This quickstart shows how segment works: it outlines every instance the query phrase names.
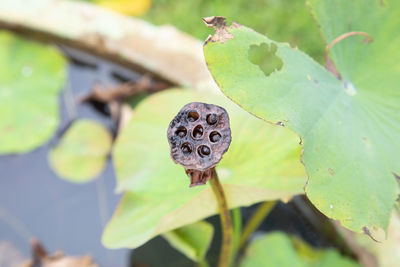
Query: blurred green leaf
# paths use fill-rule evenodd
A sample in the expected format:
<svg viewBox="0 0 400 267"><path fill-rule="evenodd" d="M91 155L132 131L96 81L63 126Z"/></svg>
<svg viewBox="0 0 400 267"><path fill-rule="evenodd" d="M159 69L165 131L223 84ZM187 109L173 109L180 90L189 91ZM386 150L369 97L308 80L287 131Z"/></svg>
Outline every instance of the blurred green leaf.
<svg viewBox="0 0 400 267"><path fill-rule="evenodd" d="M323 57L324 47L323 41L318 31L318 28L304 0L231 0L228 2L224 0L193 0L189 1L183 0L153 0L153 4L147 14L142 18L158 25L170 24L187 33L203 40L210 34L211 30L204 27L201 18L216 15L224 16L232 20L248 26L264 34L267 34L271 39L288 42L294 46L298 46L316 59L322 61Z"/></svg>
<svg viewBox="0 0 400 267"><path fill-rule="evenodd" d="M169 123L182 107L189 102L198 101L220 105L228 111L231 120L232 140L230 148L218 166L217 170L227 196L230 207L245 206L264 200L278 199L301 193L306 179L303 165L299 162L300 148L297 137L286 129L269 125L240 109L223 96L182 90L169 90L152 95L142 101L135 110L132 120L125 127L118 137L113 150L113 159L117 175L118 191L127 191L103 235L103 244L110 248L127 247L136 248L157 235L199 220L217 213L217 204L211 189L208 185L189 188L190 181L183 168L172 161L166 134Z"/></svg>
<svg viewBox="0 0 400 267"><path fill-rule="evenodd" d="M72 182L81 183L90 181L98 175L103 169L107 160L107 156L111 148L112 142L112 138L109 132L100 124L94 121L86 120L79 120L72 124L72 125L64 135L57 146L52 149L49 154L49 161L53 169L60 177Z"/></svg>
<svg viewBox="0 0 400 267"><path fill-rule="evenodd" d="M282 122L302 138L304 145L304 152L302 158L310 178L305 188L307 196L317 208L329 217L340 221L343 226L361 233L370 233L380 239L384 238L382 229L386 230L391 212L399 189L392 173L400 173L400 40L400 1L389 1L384 7L376 0L345 1L326 1L310 1L317 18L322 18L322 30L327 34L328 42L344 33L351 31L363 31L372 36L375 41L368 43L363 42L364 37L352 36L336 44L332 50L332 57L341 75L341 80L300 51L282 43L277 43L246 27L228 28L233 37L224 43L208 42L204 49L206 59L209 69L223 92L247 111L267 121ZM267 50L266 54L275 54L283 63L282 69L266 75L260 67L249 60L249 50L254 46L261 46L265 44L269 47L277 46L277 51Z"/></svg>
<svg viewBox="0 0 400 267"><path fill-rule="evenodd" d="M0 154L15 153L24 153L36 148L51 137L57 128L59 116L58 105L58 95L62 86L65 81L65 61L61 54L53 48L42 44L32 42L15 36L6 32L0 32Z"/></svg>
<svg viewBox="0 0 400 267"><path fill-rule="evenodd" d="M187 225L172 231L163 234L163 236L170 244L173 247L194 261L198 262L203 260L209 247L212 240L213 234L213 227L211 224L204 221L200 221L193 224Z"/></svg>
<svg viewBox="0 0 400 267"><path fill-rule="evenodd" d="M339 253L332 249L324 250L315 250L307 244L300 240L295 238L291 238L295 242L295 246L289 237L283 233L279 232L271 232L273 233L266 234L256 237L247 249L243 259L240 264L240 267L257 267L262 266L266 267L270 266L273 267L277 266L282 267L312 267L316 266L325 267L355 267L360 265L351 260L340 255Z"/></svg>

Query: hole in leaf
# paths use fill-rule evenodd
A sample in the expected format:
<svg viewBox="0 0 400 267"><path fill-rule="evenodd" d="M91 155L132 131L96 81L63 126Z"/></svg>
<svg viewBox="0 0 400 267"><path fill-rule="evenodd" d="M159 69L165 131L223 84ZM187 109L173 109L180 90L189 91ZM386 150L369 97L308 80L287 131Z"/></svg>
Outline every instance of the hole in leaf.
<svg viewBox="0 0 400 267"><path fill-rule="evenodd" d="M221 137L220 133L216 132L218 131L214 131L210 133L210 137L209 137L211 142L215 143L219 141Z"/></svg>
<svg viewBox="0 0 400 267"><path fill-rule="evenodd" d="M206 118L206 120L209 125L213 125L217 123L218 121L218 115L213 113L212 114L208 114Z"/></svg>
<svg viewBox="0 0 400 267"><path fill-rule="evenodd" d="M181 126L175 131L175 135L181 138L185 137L187 133L187 129L185 127Z"/></svg>
<svg viewBox="0 0 400 267"><path fill-rule="evenodd" d="M200 139L203 135L203 127L201 125L197 125L193 130L192 135L194 139Z"/></svg>
<svg viewBox="0 0 400 267"><path fill-rule="evenodd" d="M188 115L187 117L189 122L193 122L197 120L199 118L199 114L195 111L189 111Z"/></svg>
<svg viewBox="0 0 400 267"><path fill-rule="evenodd" d="M181 150L184 155L190 155L188 154L192 153L193 149L193 146L189 143L184 143L183 145L182 143Z"/></svg>
<svg viewBox="0 0 400 267"><path fill-rule="evenodd" d="M205 145L202 145L198 147L198 152L199 156L203 158L204 157L210 155L211 151L209 147Z"/></svg>
<svg viewBox="0 0 400 267"><path fill-rule="evenodd" d="M272 72L281 70L283 65L282 60L276 55L277 47L275 44L271 43L270 45L266 43L262 43L261 45L251 45L248 52L248 57L251 63L259 66L266 76L269 76Z"/></svg>

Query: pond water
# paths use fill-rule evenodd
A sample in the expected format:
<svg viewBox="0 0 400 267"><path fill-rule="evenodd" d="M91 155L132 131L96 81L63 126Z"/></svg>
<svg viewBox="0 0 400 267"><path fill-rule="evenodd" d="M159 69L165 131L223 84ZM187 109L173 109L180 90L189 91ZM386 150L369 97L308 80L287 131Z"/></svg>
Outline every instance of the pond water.
<svg viewBox="0 0 400 267"><path fill-rule="evenodd" d="M29 240L34 237L38 238L50 253L60 250L69 255L76 255L91 254L101 266L127 266L129 259L129 250L109 250L103 247L100 241L103 229L118 203L120 195L114 194L115 178L113 167L110 160L102 174L92 182L81 184L73 184L59 178L50 168L47 159L49 149L56 144L59 138L73 119L82 118L89 118L98 121L113 131L115 126L109 117L101 114L88 104L76 105L74 100L90 91L94 84L112 85L121 82L115 77L115 73L119 73L127 79L137 79L138 75L122 69L116 66L89 56L77 55L89 64L80 64L72 61L68 68L68 81L60 98L60 122L58 131L52 139L41 147L27 154L0 156L0 242L8 241L25 259L30 257ZM75 51L68 51L67 53L77 56Z"/></svg>

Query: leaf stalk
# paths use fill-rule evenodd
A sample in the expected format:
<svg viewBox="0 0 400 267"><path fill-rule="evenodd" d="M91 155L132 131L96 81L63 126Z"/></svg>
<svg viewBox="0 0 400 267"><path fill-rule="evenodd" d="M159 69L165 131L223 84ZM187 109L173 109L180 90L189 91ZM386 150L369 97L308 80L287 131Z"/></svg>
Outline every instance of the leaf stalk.
<svg viewBox="0 0 400 267"><path fill-rule="evenodd" d="M219 260L218 267L229 267L233 250L233 228L231 216L228 206L227 200L222 186L220 182L215 168L212 168L212 176L210 180L211 187L217 200L221 223L222 233L223 235Z"/></svg>
<svg viewBox="0 0 400 267"><path fill-rule="evenodd" d="M277 202L278 201L268 201L261 204L254 213L250 219L246 224L243 230L239 243L238 247L238 251L242 250L245 244L247 243L248 239L252 234L260 225L265 218L270 212L273 208Z"/></svg>

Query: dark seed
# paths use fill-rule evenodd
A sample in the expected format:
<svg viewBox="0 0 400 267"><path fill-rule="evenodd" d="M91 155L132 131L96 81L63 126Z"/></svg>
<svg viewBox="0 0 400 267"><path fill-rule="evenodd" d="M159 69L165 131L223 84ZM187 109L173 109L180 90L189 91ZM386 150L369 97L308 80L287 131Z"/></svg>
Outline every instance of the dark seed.
<svg viewBox="0 0 400 267"><path fill-rule="evenodd" d="M181 149L184 155L188 155L193 152L192 145L189 143L184 143L183 145L182 143Z"/></svg>
<svg viewBox="0 0 400 267"><path fill-rule="evenodd" d="M213 114L215 113L207 115L207 119L206 117L207 122L209 125L213 125L217 123L218 122L218 118L217 114Z"/></svg>
<svg viewBox="0 0 400 267"><path fill-rule="evenodd" d="M175 135L181 138L185 137L187 133L187 131L185 127L182 126L180 127L176 130Z"/></svg>
<svg viewBox="0 0 400 267"><path fill-rule="evenodd" d="M193 138L198 139L200 139L203 135L203 127L201 125L197 125L193 130Z"/></svg>
<svg viewBox="0 0 400 267"><path fill-rule="evenodd" d="M219 141L221 137L220 133L216 132L218 131L214 131L210 133L210 141L214 143L218 142Z"/></svg>
<svg viewBox="0 0 400 267"><path fill-rule="evenodd" d="M190 111L188 114L188 120L189 122L193 122L197 120L199 118L199 114L195 111Z"/></svg>
<svg viewBox="0 0 400 267"><path fill-rule="evenodd" d="M210 155L211 151L209 147L204 145L200 146L198 149L198 153L200 156L201 157L207 156Z"/></svg>

